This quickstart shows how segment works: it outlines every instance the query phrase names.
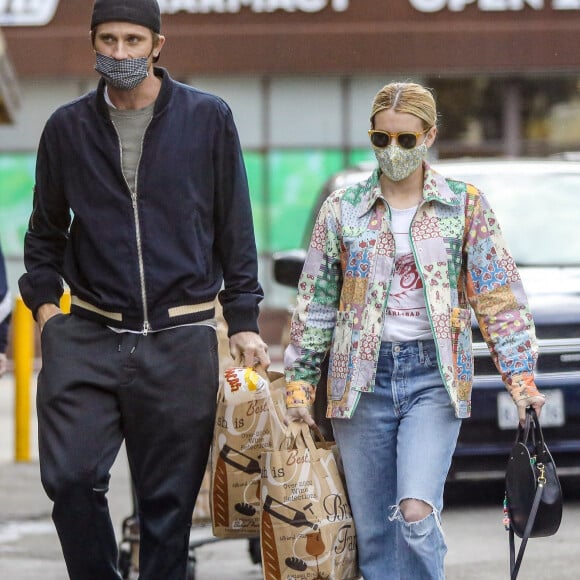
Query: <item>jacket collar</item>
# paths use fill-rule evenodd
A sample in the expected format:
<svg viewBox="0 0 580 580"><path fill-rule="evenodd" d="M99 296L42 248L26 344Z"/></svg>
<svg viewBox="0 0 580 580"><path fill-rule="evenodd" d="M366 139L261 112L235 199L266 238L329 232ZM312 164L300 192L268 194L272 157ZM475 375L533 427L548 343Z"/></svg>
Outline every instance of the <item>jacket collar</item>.
<svg viewBox="0 0 580 580"><path fill-rule="evenodd" d="M170 99L173 88L172 80L166 69L159 67L154 67L154 74L161 79L162 82L159 94L155 102L154 111L154 116L160 113L167 105ZM102 77L97 85L96 94L97 108L100 114L109 117L108 107L105 99L104 92L106 83Z"/></svg>
<svg viewBox="0 0 580 580"><path fill-rule="evenodd" d="M425 161L423 161L424 176L423 197L423 202L429 202L433 201L452 206L460 205L461 201L460 196L450 188L445 177L436 171ZM363 185L361 209L360 216L364 215L374 207L378 200L383 200L380 184L380 169L376 168L369 178Z"/></svg>

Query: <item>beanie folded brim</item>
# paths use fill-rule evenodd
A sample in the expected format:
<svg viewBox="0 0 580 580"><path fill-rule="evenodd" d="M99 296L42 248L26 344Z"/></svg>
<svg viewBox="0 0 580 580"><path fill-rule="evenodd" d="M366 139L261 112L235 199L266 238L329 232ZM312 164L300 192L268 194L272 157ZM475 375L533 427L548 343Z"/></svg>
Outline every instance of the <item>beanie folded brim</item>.
<svg viewBox="0 0 580 580"><path fill-rule="evenodd" d="M95 0L91 22L91 29L95 28L101 23L114 21L123 22L127 22L143 26L150 29L156 33L160 33L161 25L161 19L159 6L157 0Z"/></svg>

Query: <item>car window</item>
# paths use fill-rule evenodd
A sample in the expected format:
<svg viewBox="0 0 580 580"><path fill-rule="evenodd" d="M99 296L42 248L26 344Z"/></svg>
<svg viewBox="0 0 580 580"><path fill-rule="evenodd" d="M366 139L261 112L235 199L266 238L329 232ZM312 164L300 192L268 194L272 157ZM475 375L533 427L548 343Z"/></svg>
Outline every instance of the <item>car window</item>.
<svg viewBox="0 0 580 580"><path fill-rule="evenodd" d="M458 177L475 185L488 197L503 231L509 247L518 265L550 266L559 265L580 265L580 230L578 223L580 212L580 174L568 173L501 173L496 175L476 173L465 174Z"/></svg>

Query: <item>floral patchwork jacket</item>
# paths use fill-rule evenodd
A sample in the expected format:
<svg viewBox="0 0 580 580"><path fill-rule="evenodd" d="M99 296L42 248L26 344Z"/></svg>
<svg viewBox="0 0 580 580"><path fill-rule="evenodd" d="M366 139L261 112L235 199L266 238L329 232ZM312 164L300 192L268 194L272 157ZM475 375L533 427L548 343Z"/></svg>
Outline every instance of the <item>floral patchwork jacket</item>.
<svg viewBox="0 0 580 580"><path fill-rule="evenodd" d="M538 394L533 377L537 351L534 325L521 279L507 247L495 216L485 196L473 185L443 177L425 163L423 197L410 227L411 246L423 284L428 315L437 349L439 370L458 418L470 417L473 370L471 314L472 308L496 366L514 401ZM323 359L330 349L328 380L328 418L350 418L362 394L373 390L390 283L394 268L395 240L392 232L389 206L382 197L377 169L367 181L335 192L327 198L318 216L299 283L297 305L292 320L290 344L285 353L286 378L288 383L287 402L289 407L306 406L313 402Z"/></svg>

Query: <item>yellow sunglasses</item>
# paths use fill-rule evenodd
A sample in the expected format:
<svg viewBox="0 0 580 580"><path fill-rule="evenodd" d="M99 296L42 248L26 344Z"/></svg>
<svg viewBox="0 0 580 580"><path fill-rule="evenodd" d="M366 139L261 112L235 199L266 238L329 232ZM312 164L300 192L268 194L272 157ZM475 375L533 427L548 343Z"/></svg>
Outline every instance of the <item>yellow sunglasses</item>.
<svg viewBox="0 0 580 580"><path fill-rule="evenodd" d="M428 129L421 132L412 132L406 131L394 133L378 130L369 130L368 132L372 145L377 148L381 149L385 148L391 144L391 140L393 140L399 144L403 149L413 149L417 144L417 139L422 135L428 132L430 130Z"/></svg>

